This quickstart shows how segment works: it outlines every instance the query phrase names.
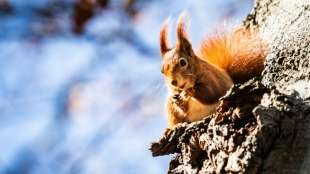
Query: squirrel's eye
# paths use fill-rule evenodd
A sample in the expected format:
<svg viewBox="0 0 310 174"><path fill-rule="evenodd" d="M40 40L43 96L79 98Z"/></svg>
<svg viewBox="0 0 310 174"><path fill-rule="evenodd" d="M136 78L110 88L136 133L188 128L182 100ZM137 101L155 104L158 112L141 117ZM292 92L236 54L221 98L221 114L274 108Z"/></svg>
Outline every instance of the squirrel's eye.
<svg viewBox="0 0 310 174"><path fill-rule="evenodd" d="M183 68L187 67L188 63L186 59L184 58L180 58L179 61L179 65Z"/></svg>

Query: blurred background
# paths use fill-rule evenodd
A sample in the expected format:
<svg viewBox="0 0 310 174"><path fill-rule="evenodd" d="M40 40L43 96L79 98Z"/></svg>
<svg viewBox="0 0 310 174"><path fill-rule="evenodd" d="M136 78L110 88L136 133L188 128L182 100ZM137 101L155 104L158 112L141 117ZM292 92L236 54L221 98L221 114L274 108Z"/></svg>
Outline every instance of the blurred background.
<svg viewBox="0 0 310 174"><path fill-rule="evenodd" d="M153 158L148 150L150 142L159 138L166 126L164 107L166 92L163 79L160 73L160 58L158 44L158 35L161 24L169 15L174 22L183 10L187 11L190 17L190 29L189 34L195 46L219 24L226 23L239 24L250 11L253 4L252 0L86 0L0 0L0 174L7 174L124 174L154 174L165 173L169 163L170 156ZM171 41L175 39L174 32L171 32Z"/></svg>

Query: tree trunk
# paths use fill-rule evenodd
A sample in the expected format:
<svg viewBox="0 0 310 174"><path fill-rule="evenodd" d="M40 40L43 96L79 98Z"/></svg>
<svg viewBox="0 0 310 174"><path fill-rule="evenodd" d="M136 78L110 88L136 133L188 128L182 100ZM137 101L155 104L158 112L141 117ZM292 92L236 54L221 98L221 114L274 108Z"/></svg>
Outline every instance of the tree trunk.
<svg viewBox="0 0 310 174"><path fill-rule="evenodd" d="M310 173L310 54L310 0L257 0L254 9L247 17L243 25L247 27L254 27L259 29L263 38L270 45L262 76L251 80L243 84L236 84L221 101L218 111L210 117L198 122L182 124L172 131L165 133L159 141L152 143L151 148L153 156L175 154L170 164L168 173L282 173Z"/></svg>

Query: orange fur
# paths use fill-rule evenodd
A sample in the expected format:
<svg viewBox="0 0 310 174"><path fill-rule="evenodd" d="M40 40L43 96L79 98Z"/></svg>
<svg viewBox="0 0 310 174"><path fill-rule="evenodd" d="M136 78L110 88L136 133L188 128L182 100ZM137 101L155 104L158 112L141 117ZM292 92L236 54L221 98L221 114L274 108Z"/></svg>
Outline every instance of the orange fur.
<svg viewBox="0 0 310 174"><path fill-rule="evenodd" d="M252 77L259 75L263 69L263 65L265 57L266 46L265 45L259 36L258 32L245 29L238 29L235 31L230 33L225 31L208 38L203 41L197 53L200 58L211 63L220 68L224 70L230 75L234 82L243 82L250 79Z"/></svg>
<svg viewBox="0 0 310 174"><path fill-rule="evenodd" d="M217 105L218 107L220 97L224 96L234 83L244 82L258 75L262 72L264 64L266 46L260 38L258 32L245 29L238 29L232 32L222 32L214 35L203 41L197 53L194 52L190 41L186 32L186 26L184 20L184 15L181 15L178 21L176 30L177 40L175 47L170 48L168 40L168 23L164 24L160 32L160 48L162 59L161 71L165 78L168 86L170 90L170 94L167 100L167 104L168 122L169 128L173 128L177 123L186 122L191 122L199 120L215 112Z"/></svg>

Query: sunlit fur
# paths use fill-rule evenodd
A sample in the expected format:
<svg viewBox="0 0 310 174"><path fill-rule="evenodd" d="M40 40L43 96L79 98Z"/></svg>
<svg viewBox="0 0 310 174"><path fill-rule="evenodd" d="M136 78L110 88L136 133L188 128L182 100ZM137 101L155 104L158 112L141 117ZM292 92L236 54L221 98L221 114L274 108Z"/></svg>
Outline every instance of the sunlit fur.
<svg viewBox="0 0 310 174"><path fill-rule="evenodd" d="M252 30L240 28L232 32L230 32L223 30L219 31L211 36L205 39L201 44L199 48L197 53L200 58L226 71L230 76L234 82L243 82L248 80L253 77L261 74L266 55L266 45L259 36L259 34L256 30Z"/></svg>
<svg viewBox="0 0 310 174"><path fill-rule="evenodd" d="M170 96L167 98L166 107L168 115L167 114L168 124L168 128L173 128L176 124L184 122L192 122L200 120L204 117L209 115L215 112L216 108L217 107L219 103L217 102L213 104L210 104L206 105L200 102L196 99L195 98L190 96L183 92L179 93L178 93L182 98L181 103L177 102L173 99L173 97L175 93L170 93Z"/></svg>
<svg viewBox="0 0 310 174"><path fill-rule="evenodd" d="M176 30L177 36L176 46L173 48L169 48L168 43L168 36L167 34L168 26L167 22L163 27L160 34L160 43L162 58L162 62L161 71L164 76L170 92L167 102L168 120L168 124L170 128L174 127L177 123L197 121L214 112L219 102L219 98L223 96L233 84L235 82L244 82L255 76L259 75L263 68L263 64L265 57L265 46L258 36L257 32L244 29L238 29L233 32L222 32L206 39L202 43L196 55L186 33L186 28L183 14L178 21ZM181 58L185 61L187 66L182 66L180 63Z"/></svg>
<svg viewBox="0 0 310 174"><path fill-rule="evenodd" d="M169 23L168 18L164 23L162 27L161 26L160 35L160 49L161 55L164 55L169 49L168 36L168 25Z"/></svg>

